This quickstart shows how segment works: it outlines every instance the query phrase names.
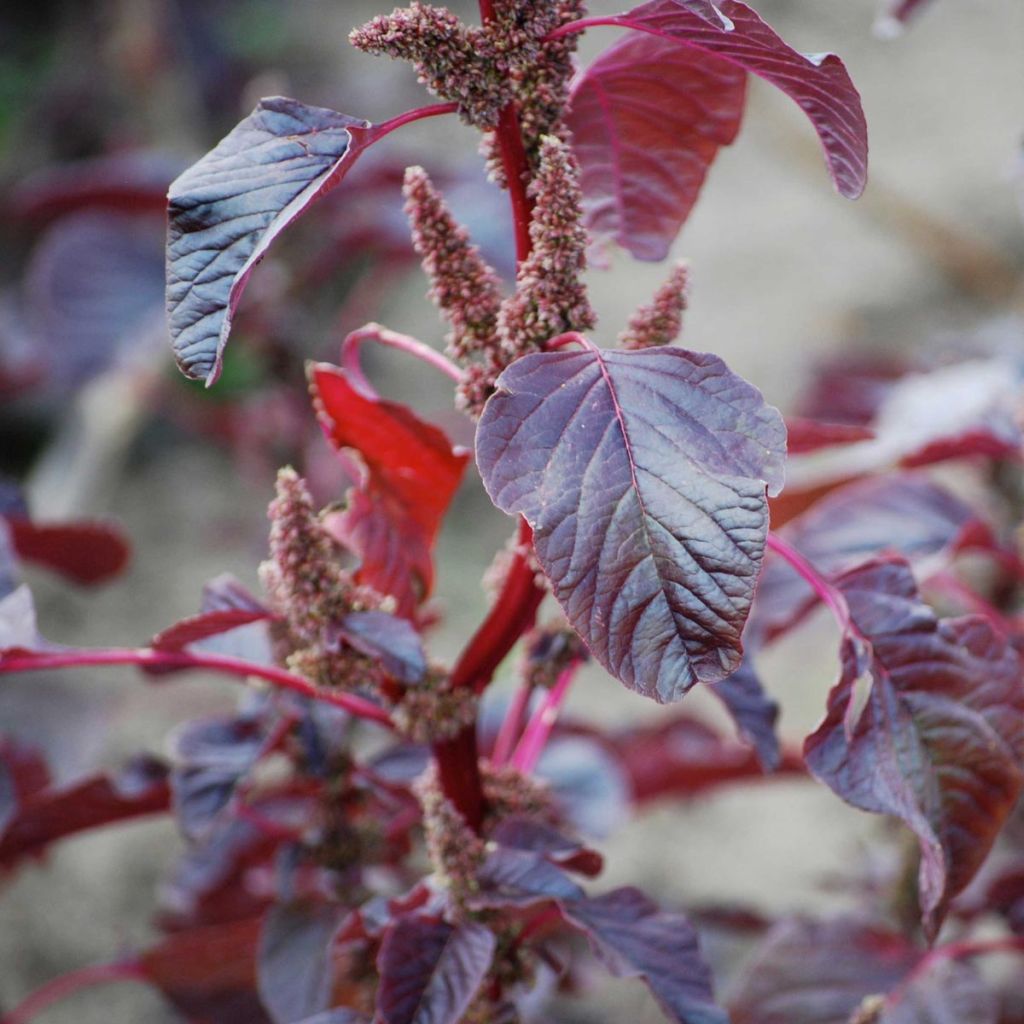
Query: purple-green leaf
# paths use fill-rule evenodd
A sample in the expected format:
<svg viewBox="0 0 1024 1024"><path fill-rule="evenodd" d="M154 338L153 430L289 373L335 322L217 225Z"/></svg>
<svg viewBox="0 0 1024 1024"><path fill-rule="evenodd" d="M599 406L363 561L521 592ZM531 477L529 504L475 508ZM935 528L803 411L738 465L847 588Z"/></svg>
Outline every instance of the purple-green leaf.
<svg viewBox="0 0 1024 1024"><path fill-rule="evenodd" d="M491 965L496 945L494 934L482 925L469 921L454 925L435 917L407 915L398 919L385 935L377 960L380 982L377 998L377 1019L380 1024L454 1024L461 1019L484 980Z"/></svg>
<svg viewBox="0 0 1024 1024"><path fill-rule="evenodd" d="M476 440L477 459L489 496L505 512L523 514L533 527L536 555L569 619L599 661L626 685L661 702L677 700L696 683L719 681L737 668L741 658L741 635L763 555L767 526L766 484L773 494L781 487L786 432L780 416L751 385L729 371L719 357L672 348L605 352L588 344L585 350L530 354L503 372L481 418Z"/></svg>
<svg viewBox="0 0 1024 1024"><path fill-rule="evenodd" d="M608 48L574 80L566 122L572 132L573 149L580 165L587 228L598 237L610 237L639 259L663 260L695 202L708 169L720 147L731 143L737 134L745 102L747 77L743 70L722 59L680 44L678 40L633 32Z"/></svg>
<svg viewBox="0 0 1024 1024"><path fill-rule="evenodd" d="M918 879L925 931L934 937L950 900L967 885L986 856L1024 786L1024 679L1020 657L1010 643L980 616L941 620L919 599L911 570L905 561L893 558L869 562L837 580L859 635L844 637L841 678L830 693L825 720L805 743L805 759L810 770L849 803L864 810L898 816L916 833L922 853ZM859 679L866 673L872 681L864 707L854 719L850 705Z"/></svg>
<svg viewBox="0 0 1024 1024"><path fill-rule="evenodd" d="M264 98L217 146L170 185L166 300L174 351L183 373L210 385L217 379L231 322L249 276L274 239L316 199L340 182L363 148L371 142L369 122L283 97Z"/></svg>

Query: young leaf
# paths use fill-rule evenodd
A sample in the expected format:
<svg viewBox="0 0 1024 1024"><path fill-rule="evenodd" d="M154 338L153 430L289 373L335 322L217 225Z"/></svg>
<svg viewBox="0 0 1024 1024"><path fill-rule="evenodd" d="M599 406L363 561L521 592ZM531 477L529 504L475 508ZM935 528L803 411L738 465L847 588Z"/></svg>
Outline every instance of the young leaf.
<svg viewBox="0 0 1024 1024"><path fill-rule="evenodd" d="M919 884L925 931L934 937L951 899L968 883L984 859L1021 792L1024 781L1024 683L1019 654L983 619L974 615L941 621L919 600L911 571L907 563L894 558L877 560L850 571L837 581L856 627L867 644L848 636L843 641L841 678L830 694L825 721L805 742L807 767L846 801L864 810L899 816L917 835L921 851ZM856 721L850 722L850 704L857 681L866 668L872 680L867 702Z"/></svg>
<svg viewBox="0 0 1024 1024"><path fill-rule="evenodd" d="M781 752L775 726L779 715L779 705L767 696L749 656L745 656L738 669L726 678L711 685L711 689L727 708L743 738L753 747L764 770L770 772L778 768L781 760Z"/></svg>
<svg viewBox="0 0 1024 1024"><path fill-rule="evenodd" d="M414 685L422 680L427 668L426 658L419 634L408 620L380 611L349 612L335 627L328 627L328 642L343 642L361 653L378 660L385 671L405 685Z"/></svg>
<svg viewBox="0 0 1024 1024"><path fill-rule="evenodd" d="M249 276L274 239L314 201L340 182L362 150L373 140L369 122L283 97L266 98L213 149L171 184L169 192L169 230L167 260L167 308L175 354L183 373L211 385L218 377L231 322Z"/></svg>
<svg viewBox="0 0 1024 1024"><path fill-rule="evenodd" d="M683 916L662 911L637 889L626 887L601 896L563 903L562 912L567 922L586 936L595 954L612 974L618 977L639 977L645 982L669 1018L679 1024L728 1024L728 1014L714 1003L710 971L699 951L696 933Z"/></svg>
<svg viewBox="0 0 1024 1024"><path fill-rule="evenodd" d="M312 907L293 905L274 907L267 915L260 938L257 966L257 983L261 1000L275 1024L293 1024L327 1009L330 1002L333 977L331 954L332 939L340 924L344 912L337 907Z"/></svg>
<svg viewBox="0 0 1024 1024"><path fill-rule="evenodd" d="M380 981L377 999L377 1018L381 1024L456 1024L468 1008L489 970L496 946L494 934L482 925L469 921L454 925L433 917L407 915L399 918L386 933L377 958Z"/></svg>
<svg viewBox="0 0 1024 1024"><path fill-rule="evenodd" d="M568 617L599 661L626 685L661 702L677 700L696 683L719 681L737 668L741 655L740 637L753 594L767 530L766 484L773 493L781 487L785 434L781 418L752 386L730 372L718 357L669 347L636 351L601 351L588 344L587 350L528 354L503 371L477 430L477 459L486 489L499 509L524 515L533 528L536 555Z"/></svg>
<svg viewBox="0 0 1024 1024"><path fill-rule="evenodd" d="M710 0L652 0L622 15L593 20L639 30L673 40L730 62L770 82L793 99L808 116L820 138L832 178L840 193L849 198L859 197L866 183L868 146L866 125L860 98L841 60L833 54L801 54L791 48L749 7L738 0L721 0L717 5Z"/></svg>
<svg viewBox="0 0 1024 1024"><path fill-rule="evenodd" d="M469 454L453 447L441 430L419 419L403 406L367 394L357 388L343 369L326 364L313 364L309 372L319 417L327 437L336 447L358 451L366 468L365 479L349 492L349 506L329 523L341 540L360 556L359 580L397 598L400 614L408 618L420 599L430 593L433 583L432 547L443 518L461 480Z"/></svg>
<svg viewBox="0 0 1024 1024"><path fill-rule="evenodd" d="M574 80L566 122L572 133L573 148L580 165L586 227L594 234L611 238L639 259L663 260L697 198L707 172L720 147L732 143L739 128L746 95L746 73L726 60L687 47L672 39L633 32L612 45Z"/></svg>

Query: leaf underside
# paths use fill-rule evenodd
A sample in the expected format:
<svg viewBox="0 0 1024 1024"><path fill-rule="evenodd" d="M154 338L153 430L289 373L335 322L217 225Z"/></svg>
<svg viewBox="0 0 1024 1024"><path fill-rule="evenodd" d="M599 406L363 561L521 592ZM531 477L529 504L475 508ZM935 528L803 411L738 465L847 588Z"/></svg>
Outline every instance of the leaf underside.
<svg viewBox="0 0 1024 1024"><path fill-rule="evenodd" d="M362 148L353 143L353 130L368 129L369 123L325 108L313 107L280 96L265 99L214 148L172 183L168 194L169 212L166 303L174 350L179 366L187 376L212 384L219 376L223 352L235 310L248 277L276 236L317 198L340 180Z"/></svg>
<svg viewBox="0 0 1024 1024"><path fill-rule="evenodd" d="M633 352L588 350L530 354L505 369L479 423L476 455L486 489L498 508L525 516L533 528L536 555L568 617L600 662L626 685L661 702L675 701L698 681L714 682L736 669L742 656L740 639L761 561L767 528L766 484L774 491L780 487L786 434L780 417L752 386L730 372L718 357L669 348Z"/></svg>

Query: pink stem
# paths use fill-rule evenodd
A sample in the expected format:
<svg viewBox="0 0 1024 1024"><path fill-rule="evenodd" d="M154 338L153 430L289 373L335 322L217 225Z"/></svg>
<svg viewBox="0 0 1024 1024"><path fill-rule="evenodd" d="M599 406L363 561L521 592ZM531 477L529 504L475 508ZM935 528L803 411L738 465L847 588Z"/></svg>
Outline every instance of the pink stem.
<svg viewBox="0 0 1024 1024"><path fill-rule="evenodd" d="M146 981L146 975L141 965L137 961L129 960L107 964L89 966L57 977L34 991L1 1020L0 1024L25 1024L50 1006L84 988L99 984L124 981Z"/></svg>
<svg viewBox="0 0 1024 1024"><path fill-rule="evenodd" d="M444 374L456 383L463 381L464 373L441 353L410 336L393 331L375 323L371 323L349 333L342 342L340 358L341 365L370 393L376 395L375 391L365 376L360 365L359 354L362 344L368 340L396 349L421 360Z"/></svg>
<svg viewBox="0 0 1024 1024"><path fill-rule="evenodd" d="M825 605L829 608L843 632L852 632L859 636L860 632L854 624L844 595L827 581L804 556L776 533L769 533L765 545L787 561L791 566L812 588Z"/></svg>
<svg viewBox="0 0 1024 1024"><path fill-rule="evenodd" d="M321 689L302 677L280 668L252 663L238 658L206 652L166 651L149 648L113 648L107 649L61 651L42 653L14 653L0 656L0 674L70 667L112 665L135 665L143 668L172 670L205 669L240 678L254 677L263 679L279 688L340 707L355 716L374 721L389 728L394 728L387 711L371 701L353 694Z"/></svg>
<svg viewBox="0 0 1024 1024"><path fill-rule="evenodd" d="M375 141L408 124L424 119L458 112L458 104L454 102L448 102L417 108L406 112L384 122L373 126L373 137Z"/></svg>
<svg viewBox="0 0 1024 1024"><path fill-rule="evenodd" d="M523 723L533 691L532 684L523 684L515 693L499 730L491 756L492 763L497 766L507 763L512 753L521 732Z"/></svg>
<svg viewBox="0 0 1024 1024"><path fill-rule="evenodd" d="M546 695L540 707L529 723L515 751L512 761L514 767L524 775L532 772L546 745L581 661L577 658L564 668L554 686Z"/></svg>
<svg viewBox="0 0 1024 1024"><path fill-rule="evenodd" d="M565 24L555 29L546 37L546 41L553 41L568 36L585 32L588 28L603 26L635 28L639 27L621 15L613 15L611 16L597 16L579 19ZM641 31L650 31L645 29Z"/></svg>

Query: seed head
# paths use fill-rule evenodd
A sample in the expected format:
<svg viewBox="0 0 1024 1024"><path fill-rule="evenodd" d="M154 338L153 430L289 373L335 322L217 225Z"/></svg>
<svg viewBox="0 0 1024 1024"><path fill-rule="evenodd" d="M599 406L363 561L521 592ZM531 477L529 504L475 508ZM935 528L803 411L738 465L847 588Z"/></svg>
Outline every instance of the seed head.
<svg viewBox="0 0 1024 1024"><path fill-rule="evenodd" d="M651 304L639 307L631 318L626 329L619 337L623 348L634 350L670 344L678 337L682 329L682 317L687 307L688 264L681 262L676 265L667 281L658 289Z"/></svg>

